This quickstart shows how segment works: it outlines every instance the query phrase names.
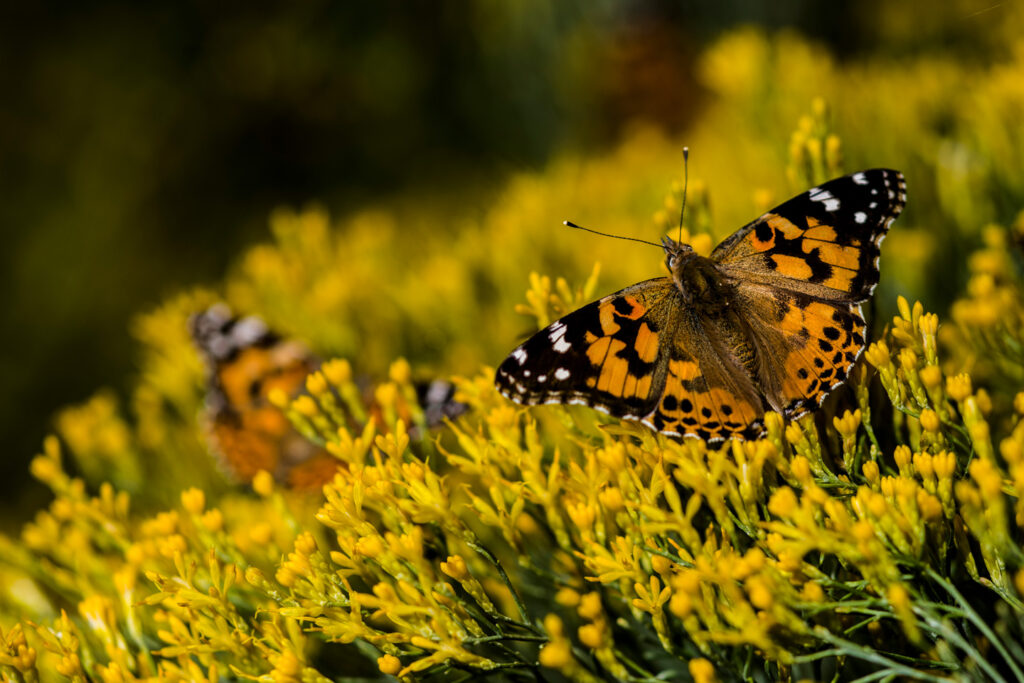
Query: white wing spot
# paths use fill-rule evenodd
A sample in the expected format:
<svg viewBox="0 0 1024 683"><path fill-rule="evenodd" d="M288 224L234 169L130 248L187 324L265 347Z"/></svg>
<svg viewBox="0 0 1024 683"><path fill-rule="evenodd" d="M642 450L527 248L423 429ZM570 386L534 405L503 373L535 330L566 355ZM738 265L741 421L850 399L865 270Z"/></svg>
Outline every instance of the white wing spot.
<svg viewBox="0 0 1024 683"><path fill-rule="evenodd" d="M877 202L872 202L869 204L869 208L873 209L877 208Z"/></svg>
<svg viewBox="0 0 1024 683"><path fill-rule="evenodd" d="M863 171L852 175L852 179L856 184L860 185L864 185L868 184L868 180L865 178Z"/></svg>
<svg viewBox="0 0 1024 683"><path fill-rule="evenodd" d="M556 352L564 354L571 349L571 344L565 341L564 336L567 328L564 323L558 322L551 326L549 335L549 339L553 344L553 348Z"/></svg>
<svg viewBox="0 0 1024 683"><path fill-rule="evenodd" d="M542 383L546 382L547 378L547 377L546 373L545 375L538 375L537 377L537 381L538 383Z"/></svg>
<svg viewBox="0 0 1024 683"><path fill-rule="evenodd" d="M854 219L856 223L861 224L865 223L867 219L867 214L864 212L856 212L854 215Z"/></svg>
<svg viewBox="0 0 1024 683"><path fill-rule="evenodd" d="M527 358L527 354L525 350L521 347L516 349L511 353L512 357L516 359L519 365L522 366L526 362Z"/></svg>
<svg viewBox="0 0 1024 683"><path fill-rule="evenodd" d="M567 380L570 376L570 372L565 368L560 367L555 370L554 375L557 380L562 381Z"/></svg>
<svg viewBox="0 0 1024 683"><path fill-rule="evenodd" d="M813 188L809 193L809 199L812 201L820 202L824 203L826 211L833 212L837 211L840 207L840 201L833 196L830 192L817 188Z"/></svg>

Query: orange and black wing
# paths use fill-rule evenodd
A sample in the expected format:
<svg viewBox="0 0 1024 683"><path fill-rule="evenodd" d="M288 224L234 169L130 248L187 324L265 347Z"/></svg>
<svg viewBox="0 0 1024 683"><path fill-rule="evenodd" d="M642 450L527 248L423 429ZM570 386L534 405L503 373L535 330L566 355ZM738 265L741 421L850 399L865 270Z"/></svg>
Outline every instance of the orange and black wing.
<svg viewBox="0 0 1024 683"><path fill-rule="evenodd" d="M897 171L876 168L836 179L810 190L771 210L721 243L712 254L722 273L735 285L739 303L746 312L751 334L761 358L759 382L769 404L791 419L817 406L831 390L841 385L865 347L865 324L860 307L878 285L880 245L890 226L902 210L906 200L904 177Z"/></svg>
<svg viewBox="0 0 1024 683"><path fill-rule="evenodd" d="M639 420L653 409L662 388L668 356L666 343L671 337L672 308L677 292L670 278L658 278L637 284L587 305L549 325L515 349L497 369L495 381L500 393L517 403L528 405L558 403L586 405L620 418Z"/></svg>
<svg viewBox="0 0 1024 683"><path fill-rule="evenodd" d="M619 418L639 421L658 432L674 438L695 437L714 442L733 436L751 436L757 432L764 407L748 376L730 359L722 346L729 337L717 321L701 320L698 312L684 308L677 286L666 277L640 283L596 301L558 320L515 349L496 371L496 385L501 394L518 403L528 405L558 403L586 405Z"/></svg>
<svg viewBox="0 0 1024 683"><path fill-rule="evenodd" d="M884 169L873 169L838 178L811 189L773 209L739 230L720 244L710 256L725 275L739 281L769 285L826 300L858 303L868 299L878 281L880 245L893 221L900 214L906 201L905 184L901 172Z"/></svg>
<svg viewBox="0 0 1024 683"><path fill-rule="evenodd" d="M761 432L763 424L764 404L760 395L736 350L743 345L739 338L743 334L736 318L727 316L705 317L692 308L680 307L676 313L676 327L672 342L669 346L664 381L657 404L642 420L644 424L671 437L696 437L713 444L729 438L753 438Z"/></svg>

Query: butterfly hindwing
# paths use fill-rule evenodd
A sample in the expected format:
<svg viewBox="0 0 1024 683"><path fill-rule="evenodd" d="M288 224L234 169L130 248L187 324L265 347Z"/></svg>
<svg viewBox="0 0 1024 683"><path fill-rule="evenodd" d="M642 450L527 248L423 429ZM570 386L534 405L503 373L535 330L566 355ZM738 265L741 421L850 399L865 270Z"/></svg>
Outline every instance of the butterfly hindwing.
<svg viewBox="0 0 1024 683"><path fill-rule="evenodd" d="M802 294L755 284L746 283L739 286L740 295L747 303L747 319L751 332L766 351L761 354L762 390L768 397L768 402L787 417L794 418L819 405L826 395L845 381L865 347L865 325L859 305L846 302L830 302L814 299Z"/></svg>
<svg viewBox="0 0 1024 683"><path fill-rule="evenodd" d="M683 319L669 352L665 384L656 408L643 418L642 422L653 429L672 437L696 437L713 443L735 436L751 437L760 430L759 418L764 413L761 401L749 378L732 362L722 359L712 347L710 336L705 330L710 321L700 324L693 320L687 321L685 312L680 312ZM714 335L717 331L712 325L710 332Z"/></svg>
<svg viewBox="0 0 1024 683"><path fill-rule="evenodd" d="M735 279L765 283L827 299L861 302L870 296L879 278L878 260L881 242L892 222L902 210L906 197L903 176L899 172L885 169L873 169L838 178L811 189L773 209L724 240L713 252L711 258L719 264L723 273Z"/></svg>

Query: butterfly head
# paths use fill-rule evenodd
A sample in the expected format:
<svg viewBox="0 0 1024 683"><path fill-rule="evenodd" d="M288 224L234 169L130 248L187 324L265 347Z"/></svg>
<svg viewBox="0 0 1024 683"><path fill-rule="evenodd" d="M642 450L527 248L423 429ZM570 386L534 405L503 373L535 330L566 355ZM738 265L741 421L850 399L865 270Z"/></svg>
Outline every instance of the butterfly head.
<svg viewBox="0 0 1024 683"><path fill-rule="evenodd" d="M665 235L662 239L662 246L665 252L666 260L666 266L675 279L682 267L689 259L695 253L690 245L675 240Z"/></svg>
<svg viewBox="0 0 1024 683"><path fill-rule="evenodd" d="M715 263L710 259L702 256L693 250L690 245L676 241L669 237L663 237L662 245L666 255L666 265L674 282L687 303L700 306L710 312L712 308L716 310L727 303L731 298L730 288L724 280Z"/></svg>

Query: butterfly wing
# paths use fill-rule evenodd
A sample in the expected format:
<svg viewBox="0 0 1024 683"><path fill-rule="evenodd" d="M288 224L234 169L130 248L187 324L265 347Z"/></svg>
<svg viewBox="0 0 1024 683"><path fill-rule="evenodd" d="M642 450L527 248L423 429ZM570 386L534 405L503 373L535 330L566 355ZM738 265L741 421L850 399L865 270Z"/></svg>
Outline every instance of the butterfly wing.
<svg viewBox="0 0 1024 683"><path fill-rule="evenodd" d="M827 394L845 381L865 347L865 324L859 304L839 301L823 301L803 294L754 283L740 283L737 288L738 296L745 301L746 320L752 342L758 350L758 382L769 406L791 419L801 416L821 403Z"/></svg>
<svg viewBox="0 0 1024 683"><path fill-rule="evenodd" d="M739 281L765 284L831 301L862 302L870 296L879 279L878 261L881 243L891 223L901 212L906 199L904 178L899 172L885 169L873 169L832 180L797 196L763 215L722 242L710 255L725 275Z"/></svg>
<svg viewBox="0 0 1024 683"><path fill-rule="evenodd" d="M879 247L893 221L900 214L906 199L904 178L898 171L874 169L835 179L795 197L752 222L721 243L712 254L721 271L735 286L740 305L746 311L750 334L759 356L758 381L770 405L791 418L804 414L843 382L865 347L864 323L859 304L870 296L879 280Z"/></svg>
<svg viewBox="0 0 1024 683"><path fill-rule="evenodd" d="M497 369L496 384L500 393L518 403L527 405L561 403L587 405L620 418L640 419L653 408L664 380L664 370L667 360L665 340L670 333L671 315L677 293L671 279L658 278L634 285L585 306L556 321L516 348Z"/></svg>
<svg viewBox="0 0 1024 683"><path fill-rule="evenodd" d="M551 403L583 404L624 419L637 420L670 437L692 436L715 442L737 434L752 434L763 411L762 403L748 376L728 353L729 332L720 321L702 319L698 311L683 307L679 291L669 278L645 281L592 303L556 321L515 349L496 371L496 384L500 393L518 403L529 405Z"/></svg>
<svg viewBox="0 0 1024 683"><path fill-rule="evenodd" d="M664 384L655 407L641 421L650 427L671 437L696 437L713 444L730 437L751 438L761 431L764 408L762 400L746 367L754 358L743 351L750 346L744 342L745 328L736 315L727 311L722 315L709 316L694 307L678 308L676 315L677 327L668 350Z"/></svg>

